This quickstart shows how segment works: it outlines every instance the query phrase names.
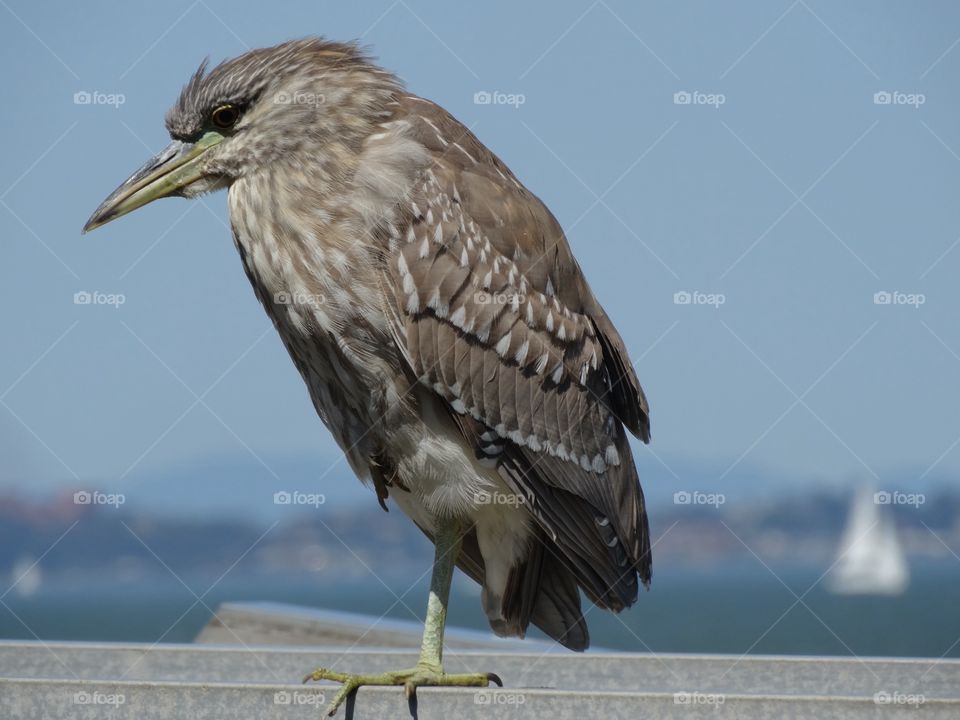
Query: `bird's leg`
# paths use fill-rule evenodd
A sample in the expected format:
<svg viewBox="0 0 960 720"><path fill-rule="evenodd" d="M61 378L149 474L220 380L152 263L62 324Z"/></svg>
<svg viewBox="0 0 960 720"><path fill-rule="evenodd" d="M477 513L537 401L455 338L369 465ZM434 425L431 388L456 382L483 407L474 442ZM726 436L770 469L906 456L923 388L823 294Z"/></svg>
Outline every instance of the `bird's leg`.
<svg viewBox="0 0 960 720"><path fill-rule="evenodd" d="M462 541L461 532L461 524L453 519L447 522L439 521L435 538L435 554L418 666L442 672L442 657L447 608L455 565Z"/></svg>
<svg viewBox="0 0 960 720"><path fill-rule="evenodd" d="M486 687L492 682L502 686L500 679L493 673L446 674L442 665L443 642L448 601L453 574L462 539L460 522L455 519L437 520L434 542L436 549L420 654L416 666L412 668L369 675L344 673L320 668L304 677L304 682L326 680L343 683L327 709L328 715L333 716L343 701L360 687L366 685L404 685L408 698L413 697L418 686L455 686Z"/></svg>

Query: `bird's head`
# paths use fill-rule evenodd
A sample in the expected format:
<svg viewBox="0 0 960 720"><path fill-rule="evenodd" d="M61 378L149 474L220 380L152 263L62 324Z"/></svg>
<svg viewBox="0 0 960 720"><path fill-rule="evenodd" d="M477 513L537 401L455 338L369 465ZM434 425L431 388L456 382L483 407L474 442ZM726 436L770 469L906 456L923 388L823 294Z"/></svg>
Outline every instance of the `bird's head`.
<svg viewBox="0 0 960 720"><path fill-rule="evenodd" d="M84 226L85 233L161 197L192 197L229 186L234 180L283 163L301 167L307 160L320 166L353 154L373 128L390 114L389 103L401 88L398 79L374 65L356 45L311 38L251 51L207 71L206 62L194 73L165 119L172 142L129 177L98 208Z"/></svg>

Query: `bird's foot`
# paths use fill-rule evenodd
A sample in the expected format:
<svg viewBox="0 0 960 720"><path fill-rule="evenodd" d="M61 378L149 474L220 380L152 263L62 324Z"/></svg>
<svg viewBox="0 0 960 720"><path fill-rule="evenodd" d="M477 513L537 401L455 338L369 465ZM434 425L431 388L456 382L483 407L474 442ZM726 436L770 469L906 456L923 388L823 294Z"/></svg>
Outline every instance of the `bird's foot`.
<svg viewBox="0 0 960 720"><path fill-rule="evenodd" d="M418 686L430 686L487 687L491 682L502 687L502 682L498 676L492 673L476 673L446 674L441 667L424 664L419 664L413 668L368 675L343 673L322 668L317 669L304 677L303 682L326 680L342 683L341 687L327 708L327 715L332 717L343 702L361 686L404 686L408 698L414 697Z"/></svg>

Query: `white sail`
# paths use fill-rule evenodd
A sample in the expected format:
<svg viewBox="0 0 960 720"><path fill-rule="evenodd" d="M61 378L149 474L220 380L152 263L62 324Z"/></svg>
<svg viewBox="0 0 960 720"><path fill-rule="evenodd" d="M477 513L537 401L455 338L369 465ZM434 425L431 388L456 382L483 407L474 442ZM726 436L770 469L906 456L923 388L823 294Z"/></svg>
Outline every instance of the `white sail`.
<svg viewBox="0 0 960 720"><path fill-rule="evenodd" d="M43 577L39 564L31 556L21 556L14 564L10 572L11 589L18 595L25 597L33 595L40 587Z"/></svg>
<svg viewBox="0 0 960 720"><path fill-rule="evenodd" d="M828 579L828 590L838 594L896 595L904 592L909 582L909 572L904 552L898 538L893 521L885 506L876 501L877 497L870 488L864 487L855 496L841 541L836 562Z"/></svg>

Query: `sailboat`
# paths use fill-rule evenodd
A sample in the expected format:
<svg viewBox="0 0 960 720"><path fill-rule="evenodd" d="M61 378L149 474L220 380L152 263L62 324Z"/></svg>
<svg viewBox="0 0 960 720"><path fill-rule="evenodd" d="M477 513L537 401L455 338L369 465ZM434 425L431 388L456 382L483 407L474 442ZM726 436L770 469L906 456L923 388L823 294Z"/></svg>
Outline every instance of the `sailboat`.
<svg viewBox="0 0 960 720"><path fill-rule="evenodd" d="M29 597L37 591L42 583L43 575L38 562L32 557L27 555L19 558L14 564L10 572L11 588L18 596Z"/></svg>
<svg viewBox="0 0 960 720"><path fill-rule="evenodd" d="M862 487L855 495L841 540L836 560L827 582L828 589L833 593L847 595L901 595L909 585L909 571L904 552L899 540L893 520L885 505L880 503L884 493L874 493L870 487Z"/></svg>

